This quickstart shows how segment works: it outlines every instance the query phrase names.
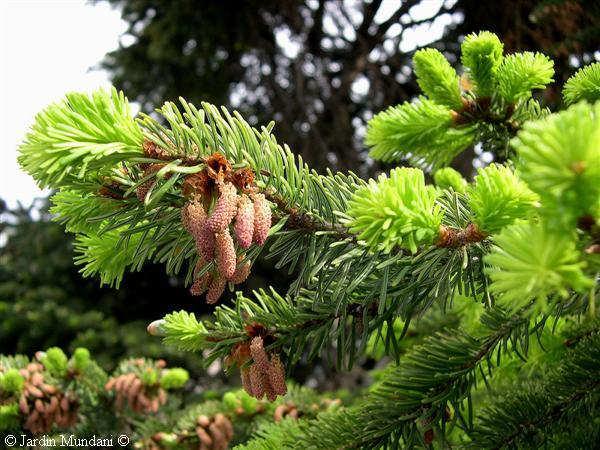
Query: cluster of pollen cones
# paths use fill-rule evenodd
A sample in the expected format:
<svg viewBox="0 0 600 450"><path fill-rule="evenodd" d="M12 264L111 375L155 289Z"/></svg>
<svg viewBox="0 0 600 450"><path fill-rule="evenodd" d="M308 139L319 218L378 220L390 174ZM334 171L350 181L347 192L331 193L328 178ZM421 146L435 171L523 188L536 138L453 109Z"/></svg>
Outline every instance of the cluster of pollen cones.
<svg viewBox="0 0 600 450"><path fill-rule="evenodd" d="M249 343L238 344L229 359L235 361L240 365L242 384L246 392L259 400L266 396L269 401L274 401L278 395L285 395L287 391L287 387L285 381L285 369L278 355L274 354L269 355L265 350L263 338L259 336L255 336ZM249 364L246 363L251 359L253 361Z"/></svg>
<svg viewBox="0 0 600 450"><path fill-rule="evenodd" d="M77 418L78 401L68 397L55 386L46 383L44 377L44 368L42 364L36 362L32 362L18 372L25 378L23 391L19 400L19 410L26 417L24 427L35 435L50 432L54 425L60 428L66 428L76 424Z"/></svg>
<svg viewBox="0 0 600 450"><path fill-rule="evenodd" d="M144 444L143 448L151 450L164 450L180 444L184 444L185 448L197 448L199 450L224 450L228 449L234 433L234 428L229 418L222 413L218 413L212 417L205 415L198 416L194 425L195 429L192 433L186 431L178 433L169 433L161 432L154 434L150 440ZM196 437L198 440L196 447Z"/></svg>
<svg viewBox="0 0 600 450"><path fill-rule="evenodd" d="M196 429L195 430L200 442L199 450L226 450L228 447L233 435L234 430L231 422L225 415L218 413L214 417L210 418L205 415L198 416Z"/></svg>
<svg viewBox="0 0 600 450"><path fill-rule="evenodd" d="M279 422L285 418L298 419L299 414L298 410L296 406L293 402L287 402L276 407L273 417L275 422Z"/></svg>
<svg viewBox="0 0 600 450"><path fill-rule="evenodd" d="M167 401L167 394L165 390L158 386L149 386L145 385L140 377L134 372L128 372L109 379L105 386L105 391L114 391L115 395L115 406L117 410L123 410L126 405L134 412L146 414L158 412L158 409ZM160 360L157 363L159 368L164 367L164 361ZM143 360L137 360L139 366L143 365Z"/></svg>
<svg viewBox="0 0 600 450"><path fill-rule="evenodd" d="M245 260L244 250L248 249L252 244L263 245L267 238L271 225L271 211L269 203L263 194L258 192L253 183L255 174L248 168L233 171L228 161L221 155L217 153L206 159L206 168L200 172L187 177L183 187L184 193L189 199L182 209L181 218L183 226L194 238L199 256L194 272L194 281L190 289L191 294L199 296L206 292L207 303L216 303L223 293L228 282L239 284L246 280L250 272L251 263ZM204 266L215 261L215 270L203 270Z"/></svg>

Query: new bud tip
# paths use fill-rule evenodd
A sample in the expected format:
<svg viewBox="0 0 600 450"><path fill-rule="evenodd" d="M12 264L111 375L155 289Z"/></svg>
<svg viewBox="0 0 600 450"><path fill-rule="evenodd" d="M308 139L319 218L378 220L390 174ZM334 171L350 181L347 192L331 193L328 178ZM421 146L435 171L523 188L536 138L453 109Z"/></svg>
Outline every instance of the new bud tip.
<svg viewBox="0 0 600 450"><path fill-rule="evenodd" d="M165 334L163 327L165 322L163 319L159 319L154 321L148 325L147 330L150 335L155 336L164 336Z"/></svg>

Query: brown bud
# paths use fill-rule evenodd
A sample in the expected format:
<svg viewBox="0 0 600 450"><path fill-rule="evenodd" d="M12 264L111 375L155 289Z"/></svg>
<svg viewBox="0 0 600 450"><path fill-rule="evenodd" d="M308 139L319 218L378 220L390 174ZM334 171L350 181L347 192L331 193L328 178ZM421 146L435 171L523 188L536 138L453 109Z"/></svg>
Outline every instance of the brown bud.
<svg viewBox="0 0 600 450"><path fill-rule="evenodd" d="M242 191L246 191L250 189L254 182L254 172L249 168L242 168L235 171L232 176L232 181L235 186Z"/></svg>
<svg viewBox="0 0 600 450"><path fill-rule="evenodd" d="M593 244L591 245L585 249L585 253L588 254L600 254L600 244Z"/></svg>
<svg viewBox="0 0 600 450"><path fill-rule="evenodd" d="M164 359L158 359L155 364L157 368L165 368L167 364L167 363Z"/></svg>

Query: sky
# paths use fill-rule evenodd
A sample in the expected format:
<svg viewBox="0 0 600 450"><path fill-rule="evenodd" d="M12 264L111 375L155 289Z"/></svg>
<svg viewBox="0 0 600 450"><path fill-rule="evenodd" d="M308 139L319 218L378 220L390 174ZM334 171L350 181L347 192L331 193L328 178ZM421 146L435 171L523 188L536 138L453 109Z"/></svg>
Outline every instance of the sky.
<svg viewBox="0 0 600 450"><path fill-rule="evenodd" d="M69 91L91 91L101 86L110 87L107 74L99 70L91 70L108 51L118 48L119 37L126 29L126 23L120 19L120 13L105 3L93 5L81 0L0 0L0 197L11 206L15 206L18 200L27 206L35 198L44 194L37 187L31 177L21 171L16 163L17 147L24 137L36 114L47 105L60 99Z"/></svg>

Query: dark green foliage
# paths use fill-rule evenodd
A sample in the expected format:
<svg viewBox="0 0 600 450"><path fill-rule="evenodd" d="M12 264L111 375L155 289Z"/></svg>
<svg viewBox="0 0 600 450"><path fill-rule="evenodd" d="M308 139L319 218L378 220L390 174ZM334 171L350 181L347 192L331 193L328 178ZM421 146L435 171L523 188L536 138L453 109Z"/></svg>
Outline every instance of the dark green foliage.
<svg viewBox="0 0 600 450"><path fill-rule="evenodd" d="M555 365L549 368L543 379L531 380L503 393L484 407L472 433L471 448L539 448L557 441L563 443L554 448L565 448L565 444L579 449L571 440L579 441L592 448L599 442L597 430L593 431L600 416L600 335L592 323L591 330L576 339L565 353L564 358Z"/></svg>
<svg viewBox="0 0 600 450"><path fill-rule="evenodd" d="M72 241L64 232L61 226L51 222L44 206L30 210L5 211L6 222L2 224L6 239L0 251L0 324L0 352L9 353L16 352L31 355L38 349L59 346L71 352L78 347L86 347L93 353L94 359L107 369L112 369L118 359L127 356L165 357L174 363L183 364L195 374L202 373L197 361L183 354L167 350L145 332L146 321L171 309L171 304L165 304L164 298L191 305L195 303L182 288L176 297L171 282L155 269L130 279L126 287L118 291L99 287L96 280L83 280L73 265ZM76 351L77 360L85 362L85 356ZM36 213L40 218L34 219Z"/></svg>

